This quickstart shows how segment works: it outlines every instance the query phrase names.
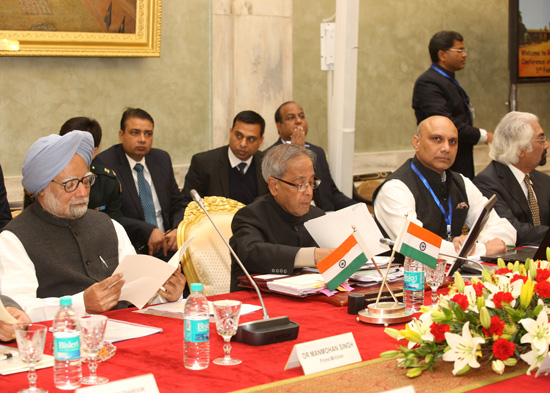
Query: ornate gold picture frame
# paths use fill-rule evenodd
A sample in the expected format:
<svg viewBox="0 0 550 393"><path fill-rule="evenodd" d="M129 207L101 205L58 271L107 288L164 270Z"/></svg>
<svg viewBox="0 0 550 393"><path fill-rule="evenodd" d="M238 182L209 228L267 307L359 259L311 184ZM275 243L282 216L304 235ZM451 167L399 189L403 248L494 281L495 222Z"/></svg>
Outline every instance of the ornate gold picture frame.
<svg viewBox="0 0 550 393"><path fill-rule="evenodd" d="M17 47L18 43L19 50L0 50L0 56L65 56L88 57L160 57L161 21L161 12L162 0L135 0L135 24L132 19L131 28L124 29L125 22L117 22L117 26L111 26L111 8L104 16L100 15L101 21L105 20L108 31L102 32L62 31L0 30L0 40L17 43L9 46ZM122 33L112 29L120 31L133 31L130 33Z"/></svg>

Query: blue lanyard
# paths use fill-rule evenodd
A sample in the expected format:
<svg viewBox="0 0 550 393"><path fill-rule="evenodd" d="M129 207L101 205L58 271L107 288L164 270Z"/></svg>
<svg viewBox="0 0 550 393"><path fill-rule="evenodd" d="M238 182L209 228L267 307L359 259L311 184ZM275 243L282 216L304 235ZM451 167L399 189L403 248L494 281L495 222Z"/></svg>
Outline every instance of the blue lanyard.
<svg viewBox="0 0 550 393"><path fill-rule="evenodd" d="M417 168L411 160L410 165L413 170L419 177L423 183L430 193L435 202L441 211L444 217L446 223L447 229L447 234L449 240L451 237L452 212L451 196L449 194L449 206L448 213L446 213L444 208L426 179Z"/></svg>
<svg viewBox="0 0 550 393"><path fill-rule="evenodd" d="M431 67L433 69L437 72L443 76L447 78L457 85L464 95L465 95L468 107L471 107L471 102L468 95L467 94L456 79L450 77L450 76L440 69L436 67L432 64Z"/></svg>

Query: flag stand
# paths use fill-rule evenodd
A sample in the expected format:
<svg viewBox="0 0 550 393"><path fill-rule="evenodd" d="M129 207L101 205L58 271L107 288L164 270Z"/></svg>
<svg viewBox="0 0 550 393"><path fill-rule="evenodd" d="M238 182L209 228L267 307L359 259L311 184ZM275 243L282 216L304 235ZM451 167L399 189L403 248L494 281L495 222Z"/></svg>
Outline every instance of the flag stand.
<svg viewBox="0 0 550 393"><path fill-rule="evenodd" d="M414 317L412 312L407 313L405 310L405 305L397 300L387 281L387 276L395 255L395 248L391 254L389 263L384 276L373 259L373 262L377 270L383 279L380 288L376 302L373 304L369 304L366 309L359 311L357 319L359 321L371 324L385 325L408 322ZM388 289L394 300L394 302L379 302L384 286Z"/></svg>
<svg viewBox="0 0 550 393"><path fill-rule="evenodd" d="M399 303L387 282L387 277L395 257L396 249L393 248L385 274L383 276L373 257L373 262L377 270L383 279L378 294L375 304L369 304L366 309L359 311L357 319L359 321L372 324L382 324L386 326L390 324L403 323L412 320L414 312L406 312L404 303ZM384 286L386 286L393 298L395 302L380 302L380 299ZM406 215L400 231L400 234L404 233L407 216Z"/></svg>

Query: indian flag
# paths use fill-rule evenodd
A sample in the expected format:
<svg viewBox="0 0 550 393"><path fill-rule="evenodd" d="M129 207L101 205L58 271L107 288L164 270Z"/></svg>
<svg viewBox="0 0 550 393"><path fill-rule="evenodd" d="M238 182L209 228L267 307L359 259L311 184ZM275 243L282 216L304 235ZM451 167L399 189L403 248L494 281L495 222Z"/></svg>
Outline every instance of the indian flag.
<svg viewBox="0 0 550 393"><path fill-rule="evenodd" d="M404 255L435 269L437 265L437 261L442 241L442 238L416 224L407 220L402 231L397 238L394 248L396 251Z"/></svg>
<svg viewBox="0 0 550 393"><path fill-rule="evenodd" d="M334 290L366 263L368 259L364 252L360 244L362 242L359 236L356 239L356 233L353 233L337 248L329 255L316 265L325 280L330 291Z"/></svg>

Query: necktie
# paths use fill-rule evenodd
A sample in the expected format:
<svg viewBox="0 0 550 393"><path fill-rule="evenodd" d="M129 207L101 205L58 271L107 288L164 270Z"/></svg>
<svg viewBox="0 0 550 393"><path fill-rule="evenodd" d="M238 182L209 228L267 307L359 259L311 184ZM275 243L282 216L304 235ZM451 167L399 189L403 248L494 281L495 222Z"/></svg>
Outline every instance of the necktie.
<svg viewBox="0 0 550 393"><path fill-rule="evenodd" d="M156 226L158 226L157 223L155 209L150 185L145 178L143 172L144 166L139 163L135 163L134 169L137 173L139 194L146 222Z"/></svg>
<svg viewBox="0 0 550 393"><path fill-rule="evenodd" d="M532 216L533 226L541 226L539 208L532 186L529 174L526 174L524 180L526 184L528 193L528 202L529 206Z"/></svg>
<svg viewBox="0 0 550 393"><path fill-rule="evenodd" d="M240 174L240 175L244 175L245 173L244 171L247 165L245 162L241 162L241 163L237 165L237 168Z"/></svg>

